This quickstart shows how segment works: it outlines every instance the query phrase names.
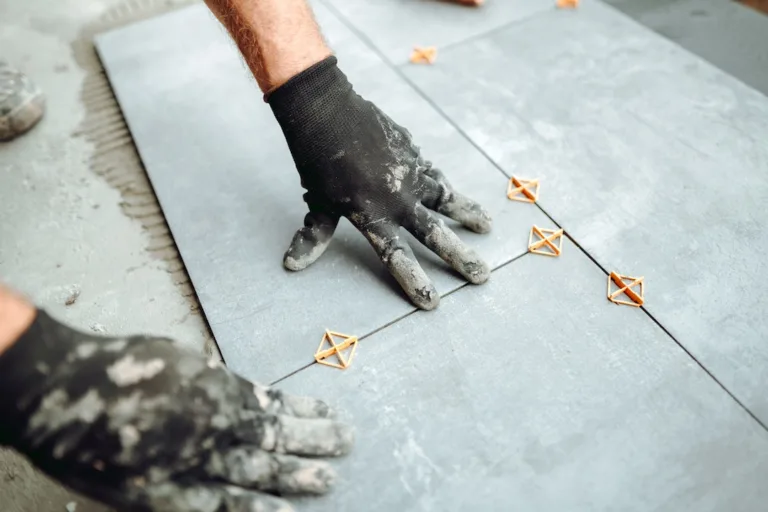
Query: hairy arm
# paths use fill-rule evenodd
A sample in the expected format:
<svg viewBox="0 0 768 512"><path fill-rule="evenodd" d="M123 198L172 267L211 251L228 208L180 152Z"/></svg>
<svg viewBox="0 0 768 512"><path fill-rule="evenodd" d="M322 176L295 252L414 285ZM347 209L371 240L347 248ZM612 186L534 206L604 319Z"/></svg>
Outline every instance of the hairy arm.
<svg viewBox="0 0 768 512"><path fill-rule="evenodd" d="M205 0L208 7L229 32L236 43L262 91L266 93L280 86L294 76L331 55L331 51L325 43L313 16L311 9L305 0Z"/></svg>

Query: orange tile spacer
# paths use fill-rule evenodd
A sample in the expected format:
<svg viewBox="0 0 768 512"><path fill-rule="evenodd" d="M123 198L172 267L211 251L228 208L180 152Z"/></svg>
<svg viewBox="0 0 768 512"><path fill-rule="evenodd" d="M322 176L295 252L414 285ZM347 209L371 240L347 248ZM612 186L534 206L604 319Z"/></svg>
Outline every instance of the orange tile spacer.
<svg viewBox="0 0 768 512"><path fill-rule="evenodd" d="M436 47L415 47L411 55L410 60L411 63L428 64L432 64L436 61L437 51Z"/></svg>
<svg viewBox="0 0 768 512"><path fill-rule="evenodd" d="M562 9L574 9L578 7L579 1L580 0L557 0L556 4L557 8Z"/></svg>
<svg viewBox="0 0 768 512"><path fill-rule="evenodd" d="M531 230L529 237L529 241L528 248L530 252L537 254L556 257L562 254L562 241L563 229L556 230L540 228L534 225ZM534 242L534 233L539 239ZM547 246L552 252L544 250Z"/></svg>
<svg viewBox="0 0 768 512"><path fill-rule="evenodd" d="M641 307L644 303L644 277L635 277L620 275L615 272L611 272L608 278L608 285L607 292L609 300L614 303L637 307ZM622 293L626 294L631 300L631 301L617 299ZM612 282L618 286L617 290L612 292L611 287ZM636 286L639 288L639 293L631 289ZM632 282L628 284L624 280L631 280Z"/></svg>
<svg viewBox="0 0 768 512"><path fill-rule="evenodd" d="M352 362L357 346L358 338L355 336L350 336L332 331L326 329L325 333L314 356L317 363L340 369L346 369ZM338 363L332 362L327 359L335 355ZM343 338L342 343L337 344L334 338ZM345 349L349 355L345 357ZM329 348L322 348L327 344Z"/></svg>
<svg viewBox="0 0 768 512"><path fill-rule="evenodd" d="M507 194L508 199L517 201L533 203L537 201L539 194L539 179L522 179L514 176L509 180Z"/></svg>

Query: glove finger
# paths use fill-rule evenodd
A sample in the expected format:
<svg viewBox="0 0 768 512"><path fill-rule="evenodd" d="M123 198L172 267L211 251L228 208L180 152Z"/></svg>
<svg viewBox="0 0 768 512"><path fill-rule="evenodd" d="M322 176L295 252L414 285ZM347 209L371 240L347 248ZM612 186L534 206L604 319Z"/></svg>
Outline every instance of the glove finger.
<svg viewBox="0 0 768 512"><path fill-rule="evenodd" d="M424 195L422 197L422 203L427 207L460 223L469 229L477 233L486 233L490 231L492 226L492 220L490 214L478 203L455 191L445 176L440 170L431 167L424 171L422 175Z"/></svg>
<svg viewBox="0 0 768 512"><path fill-rule="evenodd" d="M245 446L231 449L225 453L218 452L213 455L206 467L209 476L227 481L238 486L282 494L325 494L331 489L336 476L335 472L328 463L319 460L305 459L289 455L269 453L254 447Z"/></svg>
<svg viewBox="0 0 768 512"><path fill-rule="evenodd" d="M304 227L300 228L295 234L289 247L284 256L284 265L288 270L295 271L303 270L312 264L324 253L330 242L337 226L340 217L316 212L309 212L304 218Z"/></svg>
<svg viewBox="0 0 768 512"><path fill-rule="evenodd" d="M421 204L417 204L414 209L413 215L406 218L405 227L422 243L439 256L461 274L470 282L474 284L484 283L490 277L490 268L477 253L464 243L441 219L437 218Z"/></svg>
<svg viewBox="0 0 768 512"><path fill-rule="evenodd" d="M171 483L165 483L148 486L141 491L144 496L141 500L147 503L147 509L168 512L293 512L294 508L285 500L256 491L252 491L229 485L214 485L182 486Z"/></svg>
<svg viewBox="0 0 768 512"><path fill-rule="evenodd" d="M243 397L245 401L245 408L253 410L278 415L287 415L302 418L330 418L335 415L333 410L324 402L310 397L289 395L284 393L280 390L275 389L259 384L255 384L243 378L238 376Z"/></svg>
<svg viewBox="0 0 768 512"><path fill-rule="evenodd" d="M270 452L310 456L339 456L348 453L354 444L354 432L350 426L330 419L317 419L297 418L289 416L258 413L243 410L241 414L241 419L234 428L235 436L245 443L257 446L266 451Z"/></svg>
<svg viewBox="0 0 768 512"><path fill-rule="evenodd" d="M432 310L438 306L440 297L432 283L413 255L406 242L401 239L398 226L384 222L374 224L370 223L362 225L352 220L353 223L369 242L376 252L380 259L414 304L425 310Z"/></svg>

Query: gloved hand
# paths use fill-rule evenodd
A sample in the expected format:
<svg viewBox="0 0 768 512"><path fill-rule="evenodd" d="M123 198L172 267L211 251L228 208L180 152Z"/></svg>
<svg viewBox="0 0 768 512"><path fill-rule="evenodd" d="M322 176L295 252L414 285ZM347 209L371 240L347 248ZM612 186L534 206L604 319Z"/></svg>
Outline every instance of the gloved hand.
<svg viewBox="0 0 768 512"><path fill-rule="evenodd" d="M36 320L20 340L0 356L0 442L18 449L45 472L74 489L121 510L186 511L206 512L292 510L286 501L271 494L326 493L334 480L334 472L326 462L307 457L338 456L350 450L354 438L350 428L331 419L329 408L318 400L290 396L253 384L163 338L144 337L114 338L98 337L72 330L39 311Z"/></svg>
<svg viewBox="0 0 768 512"><path fill-rule="evenodd" d="M327 247L340 218L344 215L365 236L389 270L415 304L424 309L433 309L439 304L439 295L400 234L400 226L404 228L471 282L477 284L485 282L491 274L488 265L430 210L454 219L475 232L486 233L491 229L491 218L480 205L453 190L445 176L422 157L409 132L395 123L373 104L356 94L345 76L337 67L335 57L330 57L296 76L266 97L283 131L306 192L304 198L309 208L303 227L296 234L285 256L284 265L291 270L302 270L317 260Z"/></svg>

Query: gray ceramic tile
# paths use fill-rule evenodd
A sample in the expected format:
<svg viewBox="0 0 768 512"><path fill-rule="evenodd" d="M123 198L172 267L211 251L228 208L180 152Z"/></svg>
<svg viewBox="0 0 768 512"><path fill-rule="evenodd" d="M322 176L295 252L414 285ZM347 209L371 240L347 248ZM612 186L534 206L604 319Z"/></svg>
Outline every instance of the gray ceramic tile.
<svg viewBox="0 0 768 512"><path fill-rule="evenodd" d="M481 8L463 6L449 0L319 0L330 5L346 20L364 35L392 63L403 63L408 61L414 46L437 46L439 61L442 49L531 16L535 13L554 9L555 0L487 0Z"/></svg>
<svg viewBox="0 0 768 512"><path fill-rule="evenodd" d="M768 300L757 279L765 273L768 248L768 98L601 4L587 1L578 12L552 12L445 53L441 65L426 69L408 68L406 72L466 133L509 173L542 178L541 205L607 269L647 277L647 309L762 420L768 423L768 319Z"/></svg>
<svg viewBox="0 0 768 512"><path fill-rule="evenodd" d="M632 18L708 61L752 87L768 95L768 16L737 1L705 0L660 0L648 1L626 0L609 0L608 2Z"/></svg>
<svg viewBox="0 0 768 512"><path fill-rule="evenodd" d="M329 497L300 504L303 511L531 511L608 512L760 510L768 494L763 478L768 470L768 434L639 309L610 304L603 295L607 278L583 253L568 246L559 260L530 254L495 272L491 283L474 292L463 289L447 297L429 321L419 312L360 342L353 365L344 372L315 365L279 383L288 392L324 396L344 412L342 417L357 427L357 450L338 463L340 478L336 491Z"/></svg>
<svg viewBox="0 0 768 512"><path fill-rule="evenodd" d="M297 274L282 270L282 255L305 213L299 180L280 130L225 33L202 6L196 6L104 35L98 39L98 48L149 175L225 360L231 367L249 377L268 382L310 363L325 327L362 336L414 310L363 239L346 221L328 251L313 267ZM490 236L475 235L457 227L457 231L495 266L525 251L527 232L532 223L547 223L535 207L506 200L506 179L406 84L321 7L316 13L331 44L339 50L340 61L362 93L376 102L393 118L410 129L425 151L466 194L479 200L494 214L496 225ZM412 244L440 292L452 291L463 283L436 257Z"/></svg>

